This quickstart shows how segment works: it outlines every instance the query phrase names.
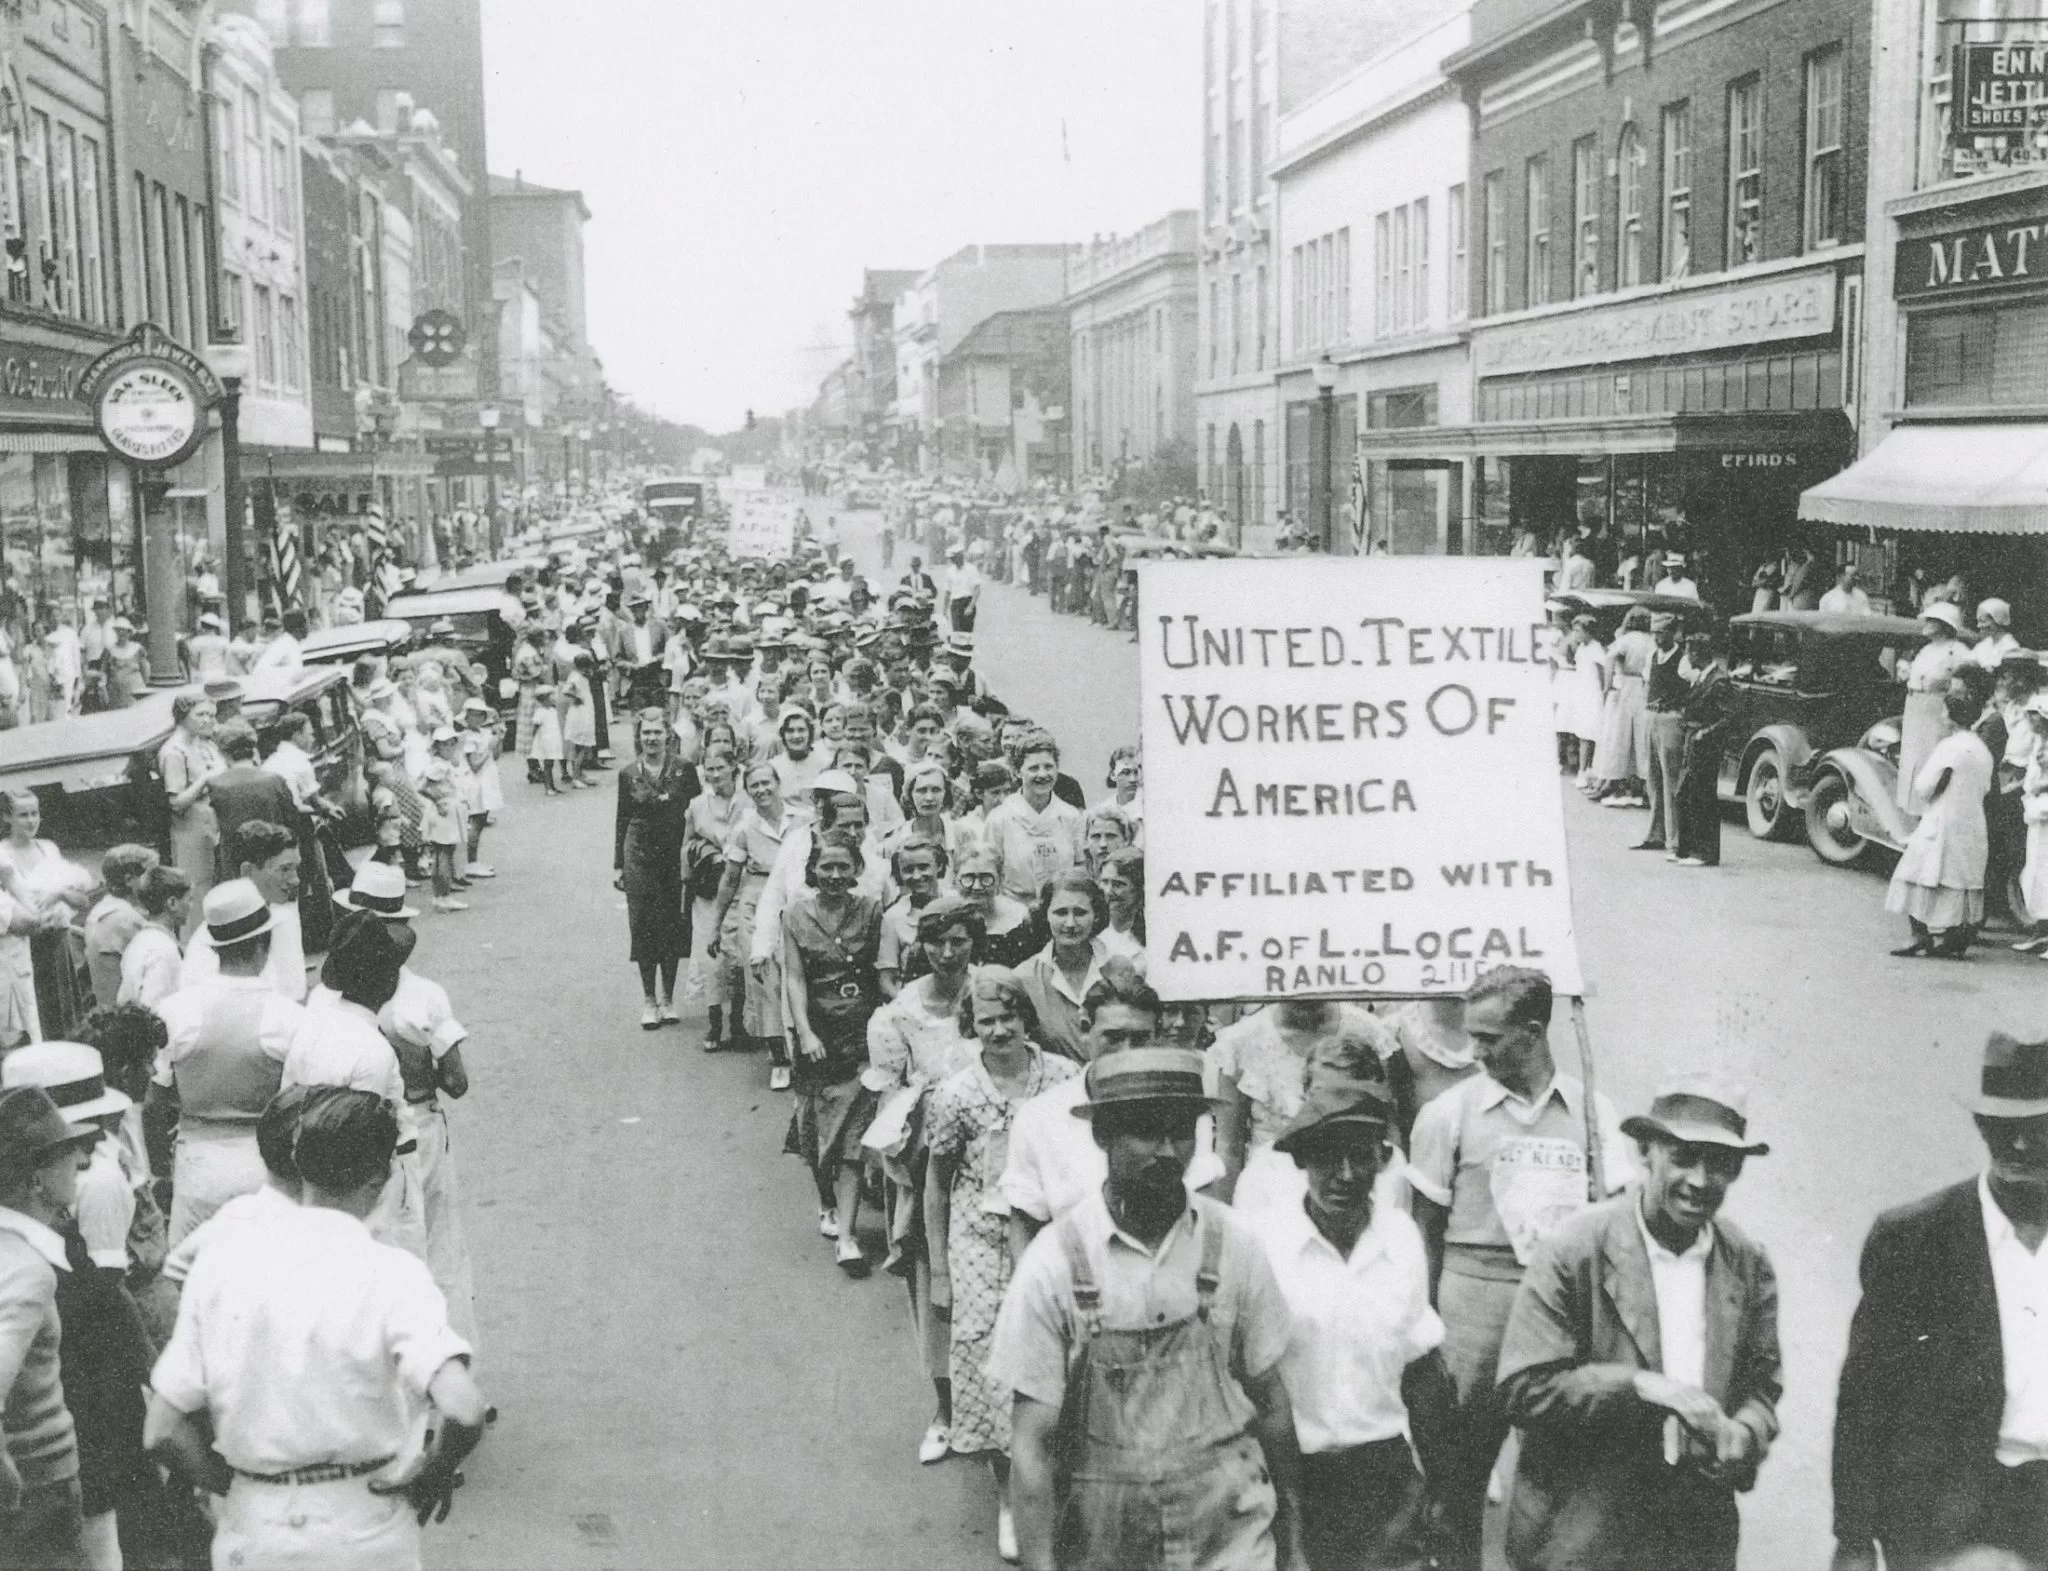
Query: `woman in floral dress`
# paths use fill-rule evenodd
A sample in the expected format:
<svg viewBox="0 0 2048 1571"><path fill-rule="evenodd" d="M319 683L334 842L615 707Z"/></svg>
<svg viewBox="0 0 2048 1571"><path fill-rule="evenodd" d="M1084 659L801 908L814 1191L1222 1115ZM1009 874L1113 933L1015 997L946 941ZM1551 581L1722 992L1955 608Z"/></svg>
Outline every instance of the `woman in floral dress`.
<svg viewBox="0 0 2048 1571"><path fill-rule="evenodd" d="M1011 1273L999 1187L1016 1108L1041 1090L1081 1072L1079 1065L1044 1052L1036 1042L1037 1016L1021 979L1012 971L987 966L972 972L962 1002L962 1022L979 1044L979 1056L932 1093L925 1123L930 1156L925 1193L927 1246L932 1264L931 1302L935 1310L951 1309L952 1452L987 1457L995 1475L999 1504L998 1543L1013 1557L1014 1534L1009 1499L1010 1394L985 1373L996 1319Z"/></svg>

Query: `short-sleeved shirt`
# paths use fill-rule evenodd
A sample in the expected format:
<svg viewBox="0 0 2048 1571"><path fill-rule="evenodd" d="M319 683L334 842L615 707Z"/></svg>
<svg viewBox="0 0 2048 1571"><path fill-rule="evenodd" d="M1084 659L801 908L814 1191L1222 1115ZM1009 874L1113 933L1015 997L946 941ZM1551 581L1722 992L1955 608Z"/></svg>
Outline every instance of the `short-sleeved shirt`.
<svg viewBox="0 0 2048 1571"><path fill-rule="evenodd" d="M1002 859L1002 892L1028 904L1035 903L1044 884L1055 875L1082 864L1084 814L1080 810L1054 796L1043 810L1032 809L1021 792L1004 799L987 816L983 839Z"/></svg>
<svg viewBox="0 0 2048 1571"><path fill-rule="evenodd" d="M1071 984L1057 962L1050 945L1030 957L1016 969L1038 1015L1041 1042L1065 1058L1085 1062L1087 1055L1085 1047L1086 1030L1082 1016L1082 1002L1099 978L1108 953L1099 939L1091 942L1090 962L1078 986Z"/></svg>
<svg viewBox="0 0 2048 1571"><path fill-rule="evenodd" d="M1404 1436L1410 1432L1401 1381L1408 1364L1442 1344L1445 1328L1429 1301L1426 1257L1419 1229L1404 1211L1379 1206L1347 1257L1338 1253L1300 1206L1263 1213L1259 1233L1292 1315L1292 1338L1281 1367L1303 1451L1309 1453L1342 1450Z"/></svg>
<svg viewBox="0 0 2048 1571"><path fill-rule="evenodd" d="M176 939L164 929L153 924L145 924L128 942L120 957L120 981L117 1001L121 1004L139 1004L153 1008L180 986L182 958Z"/></svg>
<svg viewBox="0 0 2048 1571"><path fill-rule="evenodd" d="M1355 1005L1339 1005L1331 1022L1321 1032L1296 1032L1282 1027L1278 1006L1269 1006L1219 1031L1207 1052L1205 1066L1211 1095L1217 1094L1220 1080L1229 1078L1250 1103L1249 1144L1255 1148L1271 1145L1292 1123L1303 1107L1310 1056L1319 1044L1349 1033L1371 1044L1383 1064L1396 1048L1387 1026L1368 1011Z"/></svg>
<svg viewBox="0 0 2048 1571"><path fill-rule="evenodd" d="M1100 1193L1068 1213L1078 1230L1101 1296L1100 1325L1108 1330L1144 1330L1194 1318L1198 1308L1197 1278L1202 1250L1199 1226L1223 1229L1218 1288L1210 1310L1210 1324L1229 1339L1229 1371L1239 1383L1269 1374L1285 1355L1291 1336L1291 1317L1273 1271L1252 1228L1228 1208L1197 1195L1155 1254L1116 1226ZM1080 1327L1069 1261L1058 1226L1040 1232L1017 1267L997 1321L987 1372L998 1385L1056 1408L1064 1401L1068 1365ZM1233 1416L1248 1427L1256 1408L1240 1386L1226 1393Z"/></svg>
<svg viewBox="0 0 2048 1571"><path fill-rule="evenodd" d="M1515 1097L1489 1074L1482 1073L1458 1082L1423 1106L1411 1135L1408 1180L1418 1195L1450 1210L1445 1239L1448 1244L1513 1251L1523 1264L1549 1228L1587 1203L1583 1086L1577 1078L1559 1074L1533 1106ZM1610 1193L1623 1189L1635 1174L1634 1163L1613 1106L1604 1095L1596 1098L1596 1116L1602 1135L1605 1185Z"/></svg>
<svg viewBox="0 0 2048 1571"><path fill-rule="evenodd" d="M153 1372L152 1389L181 1414L208 1413L218 1450L230 1466L245 1472L274 1473L324 1463L362 1463L412 1452L428 1385L445 1364L472 1351L449 1326L446 1302L422 1260L375 1240L362 1222L336 1209L302 1207L273 1210L266 1219L223 1233L199 1254L186 1282L174 1331Z"/></svg>
<svg viewBox="0 0 2048 1571"><path fill-rule="evenodd" d="M304 1011L303 1024L284 1063L281 1085L329 1085L374 1092L399 1109L405 1106L405 1091L396 1053L377 1025L376 1016L358 1004L337 997Z"/></svg>

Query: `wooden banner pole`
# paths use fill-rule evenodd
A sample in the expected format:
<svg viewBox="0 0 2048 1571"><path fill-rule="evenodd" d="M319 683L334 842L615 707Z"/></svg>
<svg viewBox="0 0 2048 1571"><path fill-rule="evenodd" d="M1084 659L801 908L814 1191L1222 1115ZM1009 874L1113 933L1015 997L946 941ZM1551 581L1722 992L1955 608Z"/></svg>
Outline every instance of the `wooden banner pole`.
<svg viewBox="0 0 2048 1571"><path fill-rule="evenodd" d="M1580 1061L1584 1101L1584 1117L1586 1136L1589 1192L1591 1201L1596 1204L1607 1198L1604 1165L1604 1145L1598 1119L1595 1063L1583 996L1573 996L1569 1002Z"/></svg>

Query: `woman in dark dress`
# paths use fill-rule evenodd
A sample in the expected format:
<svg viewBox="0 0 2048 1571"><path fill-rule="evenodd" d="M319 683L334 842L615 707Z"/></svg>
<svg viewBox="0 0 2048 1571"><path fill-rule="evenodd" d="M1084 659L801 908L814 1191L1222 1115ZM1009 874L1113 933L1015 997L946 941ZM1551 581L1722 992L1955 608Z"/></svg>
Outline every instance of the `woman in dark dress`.
<svg viewBox="0 0 2048 1571"><path fill-rule="evenodd" d="M783 918L785 1014L796 1045L794 1089L799 1100L784 1149L803 1158L811 1169L819 1201L821 1234L837 1241L837 1262L849 1275L865 1275L868 1267L855 1235L864 1159L861 1138L873 1116L877 1097L862 1084L868 1061L868 1022L883 1003L878 970L882 907L855 892L865 861L857 833L826 831L814 844L805 869L812 895L792 903Z"/></svg>
<svg viewBox="0 0 2048 1571"><path fill-rule="evenodd" d="M636 721L636 759L619 771L615 843L615 885L627 895L632 961L639 967L645 1001L640 1024L648 1031L678 1020L672 999L679 965L689 946L688 916L684 896L681 856L687 833L687 810L701 790L695 768L672 755L670 728L660 710L643 710Z"/></svg>

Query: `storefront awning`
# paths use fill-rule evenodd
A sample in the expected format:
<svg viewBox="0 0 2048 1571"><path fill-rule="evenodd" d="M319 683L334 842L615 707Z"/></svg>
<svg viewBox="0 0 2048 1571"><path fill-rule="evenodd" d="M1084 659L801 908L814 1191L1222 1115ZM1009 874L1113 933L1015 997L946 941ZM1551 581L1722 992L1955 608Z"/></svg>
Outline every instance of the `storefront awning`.
<svg viewBox="0 0 2048 1571"><path fill-rule="evenodd" d="M2048 534L2048 424L1940 424L1895 427L1870 453L1829 480L1803 491L1798 514L1803 521L1906 531L1962 533Z"/></svg>
<svg viewBox="0 0 2048 1571"><path fill-rule="evenodd" d="M338 454L286 449L267 450L243 448L243 474L250 479L364 479L372 477L415 478L435 476L437 460L430 454L407 452L358 452Z"/></svg>

